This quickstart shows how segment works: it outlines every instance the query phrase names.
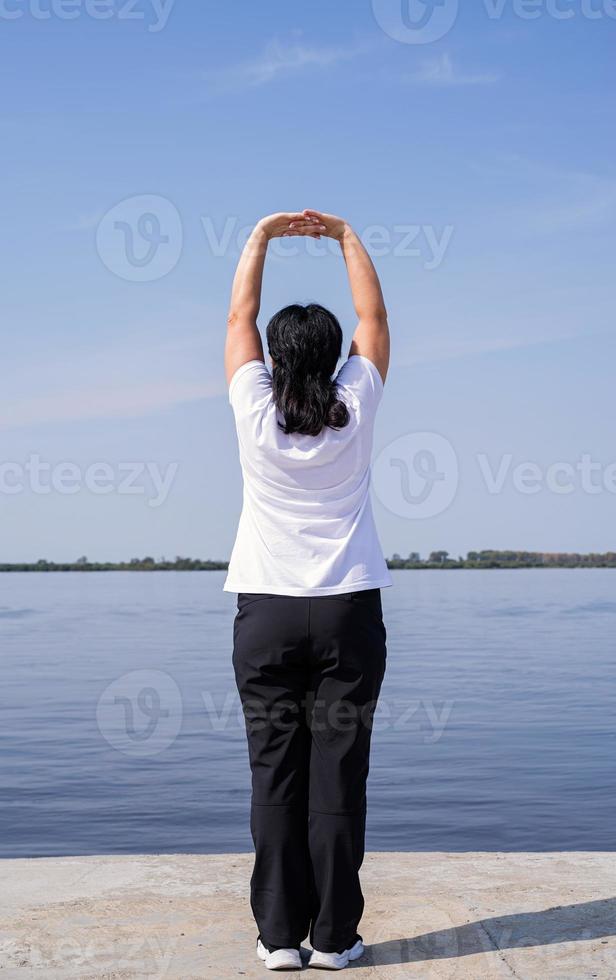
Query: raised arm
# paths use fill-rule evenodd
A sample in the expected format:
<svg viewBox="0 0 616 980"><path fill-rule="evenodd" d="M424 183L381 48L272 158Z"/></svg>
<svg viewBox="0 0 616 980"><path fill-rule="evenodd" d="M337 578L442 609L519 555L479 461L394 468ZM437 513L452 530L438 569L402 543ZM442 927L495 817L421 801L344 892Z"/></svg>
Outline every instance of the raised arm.
<svg viewBox="0 0 616 980"><path fill-rule="evenodd" d="M225 369L228 384L239 367L251 360L264 360L262 342L257 326L257 318L260 308L263 274L268 244L272 238L290 235L307 235L318 238L325 230L318 218L307 219L301 212L273 214L259 221L248 238L237 267L233 283L227 323L227 332L225 348ZM291 228L292 223L301 219L301 228Z"/></svg>
<svg viewBox="0 0 616 980"><path fill-rule="evenodd" d="M373 361L384 382L388 371L390 352L390 338L386 310L379 279L371 259L359 237L342 218L312 210L306 210L303 215L306 219L319 221L326 230L321 233L339 241L346 264L354 306L358 317L358 323L353 337L349 355L359 354ZM303 227L300 223L293 221L292 226Z"/></svg>

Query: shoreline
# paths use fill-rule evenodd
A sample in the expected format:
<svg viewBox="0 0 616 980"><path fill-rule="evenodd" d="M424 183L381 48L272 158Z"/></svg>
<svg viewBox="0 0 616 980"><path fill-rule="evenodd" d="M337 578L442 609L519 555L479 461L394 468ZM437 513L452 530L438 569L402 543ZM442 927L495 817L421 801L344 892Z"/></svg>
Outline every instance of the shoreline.
<svg viewBox="0 0 616 980"><path fill-rule="evenodd" d="M150 566L135 566L111 563L98 565L80 566L67 563L49 563L48 567L38 567L34 565L20 564L0 566L0 574L50 574L59 573L136 572L198 572L227 571L229 566L214 563L198 567ZM461 571L465 570L482 571L522 570L526 569L541 570L584 570L616 568L616 562L603 563L555 564L519 563L512 564L486 563L454 563L432 564L428 563L412 564L400 564L388 561L387 566L390 571Z"/></svg>

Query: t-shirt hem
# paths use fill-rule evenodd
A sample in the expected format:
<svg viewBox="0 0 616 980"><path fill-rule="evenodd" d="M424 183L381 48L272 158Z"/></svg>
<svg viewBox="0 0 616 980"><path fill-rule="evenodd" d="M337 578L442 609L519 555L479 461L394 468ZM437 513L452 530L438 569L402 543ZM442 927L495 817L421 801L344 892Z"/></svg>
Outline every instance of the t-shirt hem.
<svg viewBox="0 0 616 980"><path fill-rule="evenodd" d="M258 585L253 584L224 582L223 591L234 593L246 593L304 597L313 597L343 594L393 586L393 580L389 577L368 582L364 581L360 583L349 583L339 586L330 587L326 586L309 589L303 588L284 587L272 585L266 586L263 582Z"/></svg>

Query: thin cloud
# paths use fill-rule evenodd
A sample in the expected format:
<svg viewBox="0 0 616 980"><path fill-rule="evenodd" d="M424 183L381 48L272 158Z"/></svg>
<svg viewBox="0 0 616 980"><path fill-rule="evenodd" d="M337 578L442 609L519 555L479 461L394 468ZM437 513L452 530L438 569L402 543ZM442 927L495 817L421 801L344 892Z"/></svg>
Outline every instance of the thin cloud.
<svg viewBox="0 0 616 980"><path fill-rule="evenodd" d="M328 68L358 56L366 50L366 46L358 44L351 46L311 46L298 41L284 42L274 38L266 47L260 56L252 61L241 62L219 71L209 73L207 77L215 91L231 91L262 86L273 82L279 78L311 69Z"/></svg>
<svg viewBox="0 0 616 980"><path fill-rule="evenodd" d="M148 416L174 407L183 403L220 396L224 390L222 384L200 385L180 383L156 383L136 386L78 389L14 401L5 416L0 419L0 429L7 430L42 424L62 422L77 422L96 419L124 419Z"/></svg>
<svg viewBox="0 0 616 980"><path fill-rule="evenodd" d="M424 61L420 66L417 71L410 75L405 75L405 80L418 84L439 87L450 87L492 85L499 81L500 76L494 73L465 73L456 68L449 54L443 54L442 56Z"/></svg>
<svg viewBox="0 0 616 980"><path fill-rule="evenodd" d="M612 223L616 212L616 184L602 181L595 185L589 186L586 196L569 203L565 201L553 204L547 204L540 208L528 208L518 216L525 220L530 230L540 233L553 234L585 226Z"/></svg>
<svg viewBox="0 0 616 980"><path fill-rule="evenodd" d="M576 339L580 334L572 331L554 336L517 337L477 338L462 339L451 337L437 338L418 343L412 353L400 362L405 365L429 364L455 359L501 353L544 345L560 343Z"/></svg>
<svg viewBox="0 0 616 980"><path fill-rule="evenodd" d="M73 352L62 352L42 357L35 365L18 363L12 365L11 380L5 387L5 408L0 417L0 431L51 423L143 417L166 411L183 404L221 396L227 391L219 362L211 371L213 344L201 337L186 336L156 344L146 335L140 342L137 336L121 344Z"/></svg>
<svg viewBox="0 0 616 980"><path fill-rule="evenodd" d="M524 157L511 155L490 166L484 163L471 165L476 172L489 177L504 178L511 182L516 181L527 188L527 199L518 201L512 210L503 211L499 220L510 228L534 234L555 234L578 228L606 225L613 223L616 212L616 180L599 174L559 169Z"/></svg>

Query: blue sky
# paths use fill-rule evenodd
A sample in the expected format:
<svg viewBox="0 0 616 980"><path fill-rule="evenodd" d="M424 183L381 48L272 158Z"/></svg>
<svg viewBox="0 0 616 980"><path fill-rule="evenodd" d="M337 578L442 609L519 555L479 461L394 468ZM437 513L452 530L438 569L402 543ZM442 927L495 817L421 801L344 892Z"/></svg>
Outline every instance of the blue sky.
<svg viewBox="0 0 616 980"><path fill-rule="evenodd" d="M465 6L442 38L417 44L401 14L407 1L221 3L100 1L5 0L0 17L3 155L2 286L1 560L121 559L136 555L228 557L242 500L233 421L226 399L221 361L228 293L242 230L268 211L314 207L341 213L371 240L389 308L393 340L392 367L375 435L375 513L386 553L447 549L456 554L484 547L583 551L615 549L616 478L614 432L614 232L616 213L614 58L616 15L606 0L551 0L531 6L492 0ZM286 302L318 300L336 310L351 340L353 314L341 259L331 252L309 255L303 242L277 249L266 270L262 323ZM419 506L426 457L445 495ZM413 499L400 484L400 459L407 465Z"/></svg>

